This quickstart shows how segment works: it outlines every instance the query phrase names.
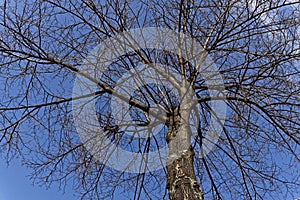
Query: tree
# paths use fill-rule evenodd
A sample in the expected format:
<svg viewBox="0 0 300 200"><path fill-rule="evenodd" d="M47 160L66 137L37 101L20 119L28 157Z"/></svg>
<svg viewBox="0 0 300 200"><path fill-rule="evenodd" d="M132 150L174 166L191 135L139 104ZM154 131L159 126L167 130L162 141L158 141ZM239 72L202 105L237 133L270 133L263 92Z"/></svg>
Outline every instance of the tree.
<svg viewBox="0 0 300 200"><path fill-rule="evenodd" d="M299 86L299 21L300 17L299 1L229 1L225 0L207 1L142 1L112 0L106 1L80 0L9 1L5 0L1 7L0 33L1 73L1 133L0 138L1 152L9 159L19 155L25 164L32 167L35 181L46 185L57 182L62 186L73 183L83 199L111 199L121 194L123 199L283 199L296 193L299 186L299 145L300 141ZM162 167L150 170L151 162L145 157L140 157L139 166L134 165L135 173L127 169L131 167L126 159L111 157L111 146L118 146L137 155L154 152L164 146L169 146L169 154L156 154ZM157 27L160 34L154 37L159 48L144 46L153 31L147 27ZM220 116L222 102L226 102L226 120ZM221 128L220 132L217 127L210 135L211 123ZM104 71L99 70L99 65L107 65ZM140 30L148 30L147 34L140 34ZM96 119L88 113L96 112ZM120 113L113 111L119 106ZM147 81L151 73L152 82ZM142 82L138 83L127 80L137 80ZM118 165L126 170L120 171ZM104 137L109 143L102 142ZM172 36L169 42L166 36ZM87 131L88 135L80 133ZM95 49L100 42L101 46Z"/></svg>

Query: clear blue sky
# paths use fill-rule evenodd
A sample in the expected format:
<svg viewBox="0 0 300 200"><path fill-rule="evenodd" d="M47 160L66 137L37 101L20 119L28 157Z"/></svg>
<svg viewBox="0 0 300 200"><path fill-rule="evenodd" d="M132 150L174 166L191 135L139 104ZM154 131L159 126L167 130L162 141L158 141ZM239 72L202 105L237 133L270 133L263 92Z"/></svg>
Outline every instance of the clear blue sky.
<svg viewBox="0 0 300 200"><path fill-rule="evenodd" d="M77 199L73 195L72 189L67 189L65 194L61 191L58 190L58 185L53 185L48 191L44 187L40 187L37 185L33 186L31 180L26 176L30 174L30 170L26 169L26 167L20 165L20 162L16 161L12 161L8 167L4 161L0 159L0 200L42 200L72 200Z"/></svg>

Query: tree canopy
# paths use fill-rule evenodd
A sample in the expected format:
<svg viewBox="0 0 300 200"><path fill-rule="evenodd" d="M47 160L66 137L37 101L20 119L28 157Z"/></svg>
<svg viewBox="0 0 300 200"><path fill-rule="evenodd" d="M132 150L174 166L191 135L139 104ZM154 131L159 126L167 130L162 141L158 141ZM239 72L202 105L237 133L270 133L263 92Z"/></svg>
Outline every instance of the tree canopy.
<svg viewBox="0 0 300 200"><path fill-rule="evenodd" d="M168 183L176 181L167 177L171 170L165 165L156 170L143 170L133 173L116 169L94 155L102 149L91 152L91 148L85 145L76 125L74 106L79 100L93 99L98 125L107 139L124 149L141 153L148 153L172 144L167 134L177 132L176 111L193 101L197 108L191 106L191 120L185 125L193 124L187 137L194 153L191 157L195 179L202 191L205 199L282 199L296 197L300 187L299 173L300 115L300 63L300 29L300 3L295 0L206 0L157 1L113 0L102 1L90 0L5 0L0 5L0 152L8 160L18 157L33 170L31 175L35 182L47 185L58 183L63 188L66 183L72 185L82 199L169 199ZM153 27L175 32L196 42L187 47L180 46L178 53L154 48L137 48L102 62L108 64L106 70L86 74L81 70L88 65L99 65L91 56L118 47L119 41L96 47L131 30L138 30ZM147 65L150 70L152 65L154 70L147 72L158 77L154 83L141 84L138 88L131 87L132 82L126 82L131 76L126 77L139 66ZM211 70L213 65L219 73L207 78L201 73L203 68L197 68L191 60L194 54L188 54L198 43L201 47L201 54L213 64L209 65L202 60L200 64ZM214 117L222 127L212 150L202 157L203 142L207 139L209 125ZM96 84L96 91L85 91L85 95L75 96L73 90L78 76ZM214 102L226 102L226 115L224 120L217 117L221 110L213 109ZM137 129L130 129L130 123L151 136L136 138ZM185 99L177 88L191 88L182 93L192 92L190 99ZM120 118L121 111L128 112L129 121ZM168 79L171 86L163 84L162 79ZM214 81L220 77L222 82L208 82L208 78ZM131 42L145 42L134 37ZM213 92L221 89L223 96ZM166 44L181 44L179 40ZM120 120L127 125L123 127L119 125ZM141 70L134 75L144 75ZM160 125L158 129L155 125L156 119ZM120 80L127 84L119 86ZM180 175L179 167L175 176ZM122 110L123 104L129 106Z"/></svg>

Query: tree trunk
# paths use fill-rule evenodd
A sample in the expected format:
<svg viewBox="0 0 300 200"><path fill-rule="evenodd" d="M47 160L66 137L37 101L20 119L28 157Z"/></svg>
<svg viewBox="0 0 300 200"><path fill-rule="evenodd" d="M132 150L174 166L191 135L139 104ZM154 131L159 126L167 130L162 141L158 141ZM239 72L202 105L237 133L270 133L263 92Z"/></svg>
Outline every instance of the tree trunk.
<svg viewBox="0 0 300 200"><path fill-rule="evenodd" d="M200 186L196 179L193 162L194 151L191 147L191 131L188 123L191 105L190 106L191 102L183 101L179 107L175 109L172 116L169 116L168 124L168 131L166 139L169 147L169 156L167 162L167 187L169 194L169 200L203 200L203 194L200 188ZM183 98L188 100L190 98Z"/></svg>

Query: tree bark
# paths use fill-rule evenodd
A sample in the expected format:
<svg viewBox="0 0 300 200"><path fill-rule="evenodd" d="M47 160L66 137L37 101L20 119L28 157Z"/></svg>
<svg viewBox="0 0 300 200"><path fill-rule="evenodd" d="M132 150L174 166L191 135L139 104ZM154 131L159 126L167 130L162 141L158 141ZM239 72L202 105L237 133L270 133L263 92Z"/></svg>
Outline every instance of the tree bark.
<svg viewBox="0 0 300 200"><path fill-rule="evenodd" d="M195 172L194 174L193 157L193 150L190 148L186 153L179 158L172 162L167 165L168 176L167 177L167 188L169 192L169 199L172 200L203 200L203 194L200 188L200 186L196 179Z"/></svg>
<svg viewBox="0 0 300 200"><path fill-rule="evenodd" d="M169 200L203 200L203 194L195 175L194 167L193 163L194 151L191 147L191 132L188 121L189 121L190 108L191 106L189 102L182 102L180 108L179 107L174 110L173 115L169 116L168 131L166 139L169 147L169 156L167 162L167 187L169 194Z"/></svg>

